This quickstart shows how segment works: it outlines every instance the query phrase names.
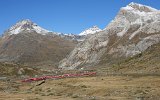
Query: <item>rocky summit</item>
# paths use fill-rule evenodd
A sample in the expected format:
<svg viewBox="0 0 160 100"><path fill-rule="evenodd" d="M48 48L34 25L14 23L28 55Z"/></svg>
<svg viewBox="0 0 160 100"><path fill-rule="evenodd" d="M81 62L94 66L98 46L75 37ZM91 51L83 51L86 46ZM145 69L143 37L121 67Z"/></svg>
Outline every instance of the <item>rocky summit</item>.
<svg viewBox="0 0 160 100"><path fill-rule="evenodd" d="M34 23L30 20L29 19L25 19L25 20L20 21L14 25L6 31L5 31L4 35L10 35L17 34L25 32L30 32L28 33L33 32L34 32L44 35L50 32L50 31L47 30L39 26L35 23Z"/></svg>

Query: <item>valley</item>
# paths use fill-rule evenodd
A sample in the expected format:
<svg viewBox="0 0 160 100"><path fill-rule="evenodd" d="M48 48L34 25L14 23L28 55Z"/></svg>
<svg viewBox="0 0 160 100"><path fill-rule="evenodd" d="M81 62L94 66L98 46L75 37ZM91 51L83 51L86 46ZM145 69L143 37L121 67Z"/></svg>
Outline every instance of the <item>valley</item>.
<svg viewBox="0 0 160 100"><path fill-rule="evenodd" d="M107 75L102 75L94 77L90 77L72 78L68 78L56 80L46 80L45 83L39 86L35 86L36 82L30 83L21 83L18 79L14 82L9 83L11 82L0 81L0 88L1 86L0 93L0 100L67 100L118 100L158 100L160 97L160 83L159 85L160 80L159 75L142 75L144 74L136 75L131 75L133 74L127 75L119 75L109 74Z"/></svg>
<svg viewBox="0 0 160 100"><path fill-rule="evenodd" d="M20 20L5 31L0 39L0 100L159 100L160 96L160 44L160 10L148 6L132 2L121 8L113 20L111 20L105 28L101 29L96 25L93 26L84 30L79 33L65 33L53 31L50 31L27 19ZM69 22L65 27L69 26ZM72 29L76 29L76 27L72 27ZM85 75L89 73L93 75Z"/></svg>

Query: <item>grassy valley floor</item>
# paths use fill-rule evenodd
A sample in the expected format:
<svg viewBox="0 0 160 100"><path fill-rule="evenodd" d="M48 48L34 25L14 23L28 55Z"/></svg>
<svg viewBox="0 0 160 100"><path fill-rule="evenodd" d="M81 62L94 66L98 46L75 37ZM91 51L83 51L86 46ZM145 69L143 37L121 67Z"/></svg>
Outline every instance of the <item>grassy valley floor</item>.
<svg viewBox="0 0 160 100"><path fill-rule="evenodd" d="M5 81L0 81L0 100L159 100L160 96L160 76L158 75L150 76L152 75L108 75L106 76L102 76L86 77L74 78L70 78L55 80L48 80L43 84L39 86L36 86L37 82L29 83L22 83L18 80L12 81L13 82Z"/></svg>

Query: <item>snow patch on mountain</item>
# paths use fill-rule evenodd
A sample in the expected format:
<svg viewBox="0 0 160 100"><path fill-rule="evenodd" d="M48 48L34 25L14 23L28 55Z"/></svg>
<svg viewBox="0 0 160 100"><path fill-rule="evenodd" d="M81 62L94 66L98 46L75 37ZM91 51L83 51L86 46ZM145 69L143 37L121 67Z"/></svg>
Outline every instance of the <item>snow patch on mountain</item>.
<svg viewBox="0 0 160 100"><path fill-rule="evenodd" d="M87 29L79 34L79 35L83 36L81 35L87 35L96 33L102 31L101 29L96 26L94 26L90 28L88 29Z"/></svg>

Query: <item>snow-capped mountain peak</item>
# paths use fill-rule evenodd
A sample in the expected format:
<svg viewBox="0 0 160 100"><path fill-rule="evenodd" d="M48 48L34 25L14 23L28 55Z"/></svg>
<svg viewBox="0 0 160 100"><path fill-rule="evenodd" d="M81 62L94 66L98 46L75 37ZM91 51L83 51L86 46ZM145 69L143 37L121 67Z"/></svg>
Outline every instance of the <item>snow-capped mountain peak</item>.
<svg viewBox="0 0 160 100"><path fill-rule="evenodd" d="M132 2L127 6L129 6L133 8L141 11L150 12L158 11L158 10L149 6L144 5Z"/></svg>
<svg viewBox="0 0 160 100"><path fill-rule="evenodd" d="M4 33L11 35L14 34L18 34L25 31L26 32L34 32L44 35L49 32L51 32L39 26L35 23L34 23L30 20L29 19L25 19L25 20L20 21L14 25Z"/></svg>
<svg viewBox="0 0 160 100"><path fill-rule="evenodd" d="M79 36L92 34L102 31L101 29L96 26L94 26L90 28L85 30L86 31L82 31L79 35L81 35Z"/></svg>
<svg viewBox="0 0 160 100"><path fill-rule="evenodd" d="M153 12L158 11L158 10L149 6L144 5L132 2L131 3L126 6L127 7L122 7L122 9L127 10L133 11L146 12Z"/></svg>

